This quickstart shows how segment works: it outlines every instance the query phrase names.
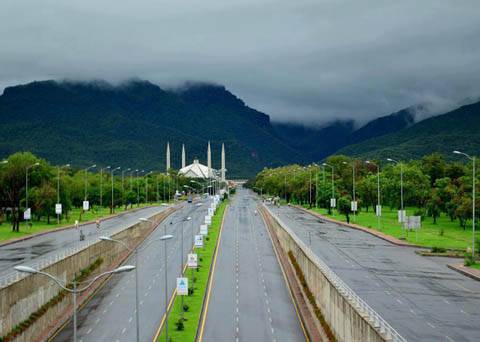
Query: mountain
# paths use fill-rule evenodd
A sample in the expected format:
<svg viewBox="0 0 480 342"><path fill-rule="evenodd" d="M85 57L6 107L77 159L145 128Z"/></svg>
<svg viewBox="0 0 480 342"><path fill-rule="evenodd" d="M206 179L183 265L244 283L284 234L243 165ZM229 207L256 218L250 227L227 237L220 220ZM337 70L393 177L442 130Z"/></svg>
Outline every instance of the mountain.
<svg viewBox="0 0 480 342"><path fill-rule="evenodd" d="M78 82L42 81L6 88L0 98L0 156L5 156L20 150L28 150L54 163L70 163L81 168L93 163L100 165L118 165L124 167L161 170L165 170L165 148L168 140L171 145L173 167L179 168L181 144L185 143L189 162L196 156L205 164L207 141L211 140L212 146L213 167L219 168L221 143L226 143L228 175L232 177L249 177L265 166L274 166L303 160L302 156L277 136L267 115L246 106L244 102L222 86L209 84L188 84L181 88L165 90L147 81L135 80L116 86L100 81L82 83Z"/></svg>
<svg viewBox="0 0 480 342"><path fill-rule="evenodd" d="M357 144L350 145L340 149L337 153L368 158L384 159L388 157L407 160L418 158L424 155L435 152L439 152L450 158L453 158L452 150L460 150L467 153L478 154L480 150L480 101L470 105L466 105L447 113L426 119L399 131L363 141Z"/></svg>

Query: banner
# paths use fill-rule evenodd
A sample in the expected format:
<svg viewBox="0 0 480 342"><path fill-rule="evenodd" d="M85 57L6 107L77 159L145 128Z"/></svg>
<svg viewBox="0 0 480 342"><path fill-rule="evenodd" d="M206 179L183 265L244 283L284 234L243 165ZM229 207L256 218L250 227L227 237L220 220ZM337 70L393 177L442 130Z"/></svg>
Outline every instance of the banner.
<svg viewBox="0 0 480 342"><path fill-rule="evenodd" d="M336 206L336 200L335 198L331 198L330 201L330 206L331 208L335 208Z"/></svg>
<svg viewBox="0 0 480 342"><path fill-rule="evenodd" d="M201 248L202 246L203 248L203 235L195 235L195 247Z"/></svg>
<svg viewBox="0 0 480 342"><path fill-rule="evenodd" d="M188 255L187 262L187 266L190 268L196 268L198 265L198 259L197 254L191 253L189 254Z"/></svg>
<svg viewBox="0 0 480 342"><path fill-rule="evenodd" d="M183 277L179 277L178 279L177 277L177 287L176 289L177 295L188 295L188 278Z"/></svg>
<svg viewBox="0 0 480 342"><path fill-rule="evenodd" d="M62 204L58 203L56 204L55 205L55 213L59 215L63 214L62 213Z"/></svg>
<svg viewBox="0 0 480 342"><path fill-rule="evenodd" d="M24 220L30 220L31 218L31 210L32 209L28 208L24 211Z"/></svg>
<svg viewBox="0 0 480 342"><path fill-rule="evenodd" d="M89 209L89 201L83 201L83 209L84 211L88 211Z"/></svg>

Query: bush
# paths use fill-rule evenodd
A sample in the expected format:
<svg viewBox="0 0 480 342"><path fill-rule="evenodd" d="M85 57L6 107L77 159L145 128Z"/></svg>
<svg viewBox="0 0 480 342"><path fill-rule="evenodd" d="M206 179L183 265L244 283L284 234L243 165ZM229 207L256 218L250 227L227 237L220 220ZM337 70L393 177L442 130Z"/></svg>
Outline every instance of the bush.
<svg viewBox="0 0 480 342"><path fill-rule="evenodd" d="M186 304L183 305L183 310L184 312L188 312L189 308L190 307Z"/></svg>
<svg viewBox="0 0 480 342"><path fill-rule="evenodd" d="M473 254L467 253L465 254L465 258L464 265L467 266L471 266L475 264L475 261L472 255Z"/></svg>
<svg viewBox="0 0 480 342"><path fill-rule="evenodd" d="M437 247L435 246L431 248L431 252L434 253L445 253L447 250L446 249L442 247Z"/></svg>
<svg viewBox="0 0 480 342"><path fill-rule="evenodd" d="M176 327L178 331L183 331L184 329L184 319L181 318L179 319L175 322Z"/></svg>

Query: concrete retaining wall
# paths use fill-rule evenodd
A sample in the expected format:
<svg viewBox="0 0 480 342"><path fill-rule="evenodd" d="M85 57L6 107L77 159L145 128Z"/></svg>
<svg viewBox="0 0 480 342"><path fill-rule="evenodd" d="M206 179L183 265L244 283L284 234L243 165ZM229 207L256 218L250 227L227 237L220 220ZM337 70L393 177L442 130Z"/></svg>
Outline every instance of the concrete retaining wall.
<svg viewBox="0 0 480 342"><path fill-rule="evenodd" d="M60 289L55 283L45 276L33 274L0 290L0 336L4 336L14 327L26 319L52 298L59 293ZM104 263L88 277L91 278L95 275L109 270L117 266L128 254L124 247L116 243L100 241L79 252L53 264L42 270L70 283L76 274L91 265L98 258L102 258ZM50 309L21 335L16 337L15 341L26 342L43 340L48 337L49 333L64 321L68 320L71 313L72 295L67 295L62 301ZM127 243L132 247L144 240L152 231L152 224L148 222L140 222L112 236ZM151 217L157 224L174 211L173 207ZM78 304L85 300L90 293L86 293L78 297Z"/></svg>
<svg viewBox="0 0 480 342"><path fill-rule="evenodd" d="M378 342L386 340L385 335L381 333L379 328L375 328L373 323L352 304L335 284L333 284L324 272L318 261L318 257L312 253L310 249L290 230L278 221L276 217L269 212L274 218L276 222L273 226L279 240L281 246L286 253L292 251L305 276L308 285L315 298L317 304L338 341L345 341Z"/></svg>

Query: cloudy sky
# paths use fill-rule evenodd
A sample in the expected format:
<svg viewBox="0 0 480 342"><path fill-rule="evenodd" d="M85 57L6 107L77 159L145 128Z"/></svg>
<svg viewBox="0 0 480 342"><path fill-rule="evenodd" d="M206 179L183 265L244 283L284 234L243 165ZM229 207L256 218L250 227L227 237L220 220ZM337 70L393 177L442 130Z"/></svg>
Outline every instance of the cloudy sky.
<svg viewBox="0 0 480 342"><path fill-rule="evenodd" d="M185 81L208 81L223 84L253 107L269 114L274 120L322 123L338 118L353 118L360 122L427 100L438 108L446 108L466 97L480 97L480 0L275 0L151 0L123 1L57 0L1 0L0 7L0 93L6 86L42 79L104 79L114 83L136 76L163 85L176 85Z"/></svg>

